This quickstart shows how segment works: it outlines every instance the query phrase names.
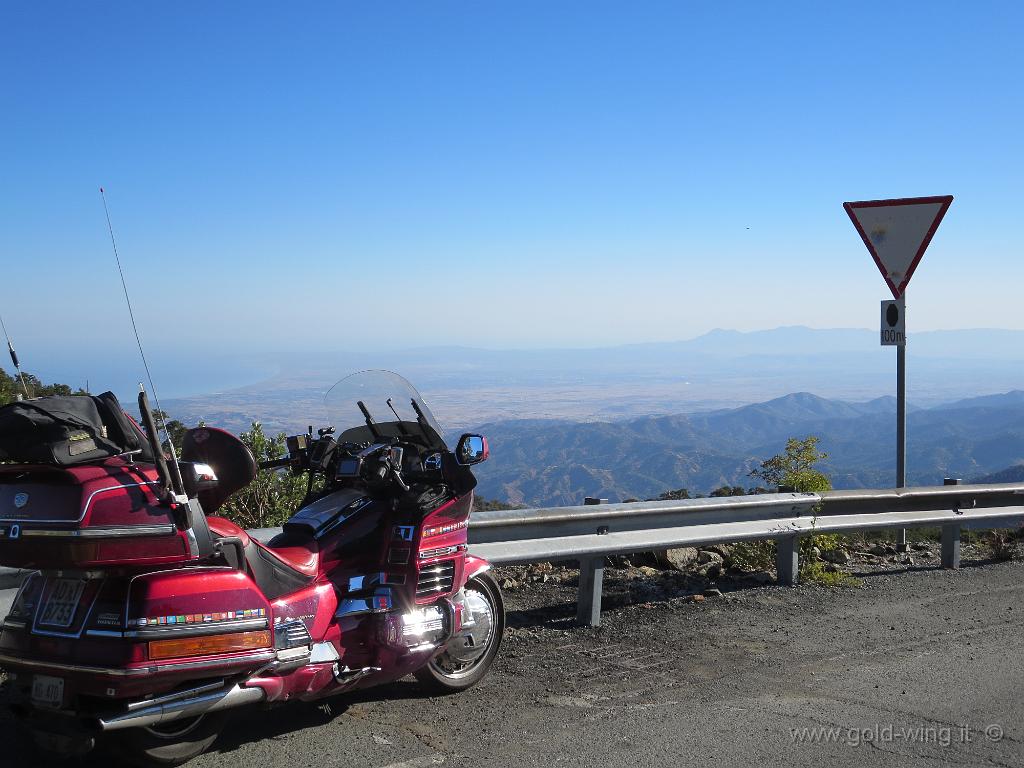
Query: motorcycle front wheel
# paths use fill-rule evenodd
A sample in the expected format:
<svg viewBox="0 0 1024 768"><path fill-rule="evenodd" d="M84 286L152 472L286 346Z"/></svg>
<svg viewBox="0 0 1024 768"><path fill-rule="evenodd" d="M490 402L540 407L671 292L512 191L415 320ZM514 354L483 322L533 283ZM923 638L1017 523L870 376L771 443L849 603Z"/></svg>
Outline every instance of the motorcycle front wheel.
<svg viewBox="0 0 1024 768"><path fill-rule="evenodd" d="M472 643L465 643L465 647L454 647L450 644L444 651L414 673L418 681L429 691L436 694L450 694L467 689L484 677L497 654L505 626L504 608L499 585L490 573L483 573L469 580L465 586L466 598L481 625L488 624L487 629L474 638Z"/></svg>

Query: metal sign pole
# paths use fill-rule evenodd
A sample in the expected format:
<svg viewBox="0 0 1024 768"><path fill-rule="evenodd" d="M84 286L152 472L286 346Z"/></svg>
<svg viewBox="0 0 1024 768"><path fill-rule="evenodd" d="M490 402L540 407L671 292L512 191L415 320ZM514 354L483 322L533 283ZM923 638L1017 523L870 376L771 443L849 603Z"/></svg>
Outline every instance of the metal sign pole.
<svg viewBox="0 0 1024 768"><path fill-rule="evenodd" d="M901 345L896 348L896 487L901 488L906 487L906 345ZM901 552L909 551L906 541L906 528L901 528L899 532L899 543L896 548Z"/></svg>

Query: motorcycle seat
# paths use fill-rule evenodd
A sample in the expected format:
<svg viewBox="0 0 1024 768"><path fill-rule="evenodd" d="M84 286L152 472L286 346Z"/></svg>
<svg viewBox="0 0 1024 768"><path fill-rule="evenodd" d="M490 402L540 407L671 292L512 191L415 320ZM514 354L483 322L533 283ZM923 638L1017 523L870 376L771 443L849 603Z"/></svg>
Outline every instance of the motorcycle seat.
<svg viewBox="0 0 1024 768"><path fill-rule="evenodd" d="M209 529L214 537L236 537L242 541L245 558L246 570L267 597L272 600L295 591L313 582L318 572L319 552L313 539L299 539L293 536L279 535L266 545L252 538L246 531L227 519L218 517L208 517ZM232 548L224 548L225 555L233 565L235 556Z"/></svg>

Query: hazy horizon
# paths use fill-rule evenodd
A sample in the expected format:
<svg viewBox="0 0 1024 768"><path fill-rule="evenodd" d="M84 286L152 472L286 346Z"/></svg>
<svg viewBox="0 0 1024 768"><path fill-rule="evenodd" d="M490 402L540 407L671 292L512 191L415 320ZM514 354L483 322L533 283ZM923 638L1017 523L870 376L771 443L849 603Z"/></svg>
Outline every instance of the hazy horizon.
<svg viewBox="0 0 1024 768"><path fill-rule="evenodd" d="M633 359L638 361L646 374L657 368L657 352L683 350L690 355L732 358L780 355L829 358L848 353L855 368L865 358L872 368L893 365L894 352L878 346L877 330L862 328L813 328L802 324L744 331L719 327L693 337L664 341L638 340L623 344L564 347L492 347L446 344L384 348L375 347L307 350L295 349L225 353L180 343L168 349L147 345L146 352L159 394L166 399L194 397L259 386L293 374L315 373L321 383L367 367L410 368L413 372L426 371L431 378L456 378L466 365L485 374L525 363L526 373L575 368L583 379L623 373ZM45 380L83 388L87 381L93 392L111 389L123 396L136 392L137 383L146 379L137 347L109 345L101 357L86 349L39 363L38 349L21 347L15 339L23 369ZM1024 332L1011 329L958 329L916 332L908 337L908 357L1007 360L1024 359ZM665 375L674 373L687 360L665 360ZM600 353L611 353L609 370L604 370ZM0 368L14 372L5 355ZM127 327L121 334L134 343Z"/></svg>

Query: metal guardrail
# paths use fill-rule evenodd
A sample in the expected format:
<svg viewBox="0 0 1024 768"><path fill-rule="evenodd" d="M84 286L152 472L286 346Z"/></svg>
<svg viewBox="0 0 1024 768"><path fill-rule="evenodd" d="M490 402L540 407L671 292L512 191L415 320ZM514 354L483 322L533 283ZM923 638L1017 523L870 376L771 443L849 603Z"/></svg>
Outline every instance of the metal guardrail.
<svg viewBox="0 0 1024 768"><path fill-rule="evenodd" d="M960 527L1000 527L1024 522L1024 484L995 484L991 485L953 485L885 490L830 491L820 494L778 494L622 504L477 513L471 521L469 532L471 551L500 565L570 559L579 561L581 570L578 600L578 621L591 626L599 625L604 562L606 556L678 547L774 538L777 544L776 566L780 585L797 584L799 571L799 538L814 533L833 533L911 527L943 527L942 566L959 567Z"/></svg>
<svg viewBox="0 0 1024 768"><path fill-rule="evenodd" d="M606 556L707 544L774 538L777 544L776 568L780 585L797 584L799 571L799 538L812 534L915 527L942 527L942 567L959 568L961 528L1024 526L1024 483L985 485L960 485L884 490L831 491L820 494L784 493L747 496L476 512L471 519L469 530L470 551L498 565L566 560L579 561L581 571L578 596L578 618L581 624L599 625L604 564ZM16 587L22 573L9 569L0 569L0 586ZM250 529L252 536L265 542L280 532L281 528Z"/></svg>
<svg viewBox="0 0 1024 768"><path fill-rule="evenodd" d="M499 565L565 560L579 561L581 571L578 598L578 618L581 624L599 625L604 563L607 556L706 544L765 539L776 540L778 582L784 585L797 584L799 571L799 538L815 533L834 533L912 527L942 527L942 567L959 568L961 528L1024 526L1024 483L979 485L953 485L885 490L849 490L820 493L781 493L746 496L476 512L471 519L469 530L470 551ZM256 539L267 540L281 530L272 528L249 531Z"/></svg>

